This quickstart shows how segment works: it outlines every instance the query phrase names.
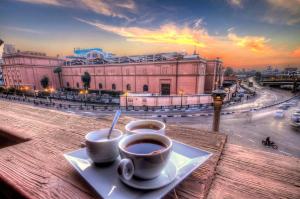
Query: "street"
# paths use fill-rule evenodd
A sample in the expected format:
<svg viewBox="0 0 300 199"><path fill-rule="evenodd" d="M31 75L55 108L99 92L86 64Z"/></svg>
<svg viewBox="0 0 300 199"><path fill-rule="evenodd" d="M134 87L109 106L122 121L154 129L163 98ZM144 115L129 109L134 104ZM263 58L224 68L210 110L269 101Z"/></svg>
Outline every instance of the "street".
<svg viewBox="0 0 300 199"><path fill-rule="evenodd" d="M277 109L277 106L250 112L237 112L231 115L222 115L221 117L220 132L224 133L228 135L228 142L239 145L264 150L275 153L278 153L291 156L300 157L300 131L292 128L289 123L291 115L295 109L300 108L299 98L297 107L292 107L285 111L285 116L281 119L275 119L274 114ZM256 90L259 92L259 96L251 102L240 105L236 107L230 107L230 109L239 110L238 108L250 107L254 104L261 103L266 104L271 102L269 101L276 101L283 97L291 96L291 94L286 91L274 89L271 90L267 88L260 88ZM174 123L189 127L210 130L212 129L212 117L192 117L190 118L168 118L167 122L172 124ZM266 147L262 145L261 141L269 136L278 146L278 150Z"/></svg>

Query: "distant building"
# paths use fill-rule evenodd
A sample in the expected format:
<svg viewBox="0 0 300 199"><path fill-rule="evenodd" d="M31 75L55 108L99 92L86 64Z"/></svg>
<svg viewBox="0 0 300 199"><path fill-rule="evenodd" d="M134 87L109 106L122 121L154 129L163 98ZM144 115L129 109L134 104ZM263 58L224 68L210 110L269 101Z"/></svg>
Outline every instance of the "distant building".
<svg viewBox="0 0 300 199"><path fill-rule="evenodd" d="M4 54L12 54L17 52L14 45L10 44L4 44L3 53Z"/></svg>
<svg viewBox="0 0 300 199"><path fill-rule="evenodd" d="M103 51L101 48L75 48L74 51L74 55L66 56L65 59L65 65L78 65L91 64L95 64L101 62L101 60L104 60L113 58L114 54Z"/></svg>

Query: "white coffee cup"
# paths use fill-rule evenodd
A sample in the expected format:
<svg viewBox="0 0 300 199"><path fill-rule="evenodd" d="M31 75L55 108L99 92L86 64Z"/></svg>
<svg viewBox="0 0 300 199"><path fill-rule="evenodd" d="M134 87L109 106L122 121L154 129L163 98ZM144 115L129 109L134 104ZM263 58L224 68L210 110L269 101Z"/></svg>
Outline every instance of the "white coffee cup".
<svg viewBox="0 0 300 199"><path fill-rule="evenodd" d="M136 120L128 123L125 127L126 134L146 133L152 133L165 134L165 130L166 126L163 122L156 120ZM154 128L151 128L152 127Z"/></svg>
<svg viewBox="0 0 300 199"><path fill-rule="evenodd" d="M153 133L141 133L139 134L135 134L129 135L123 138L119 143L119 147L121 158L118 169L118 173L122 178L126 180L130 180L134 176L143 179L152 179L159 176L169 160L172 149L172 140L164 135ZM136 149L141 150L138 152L134 152L128 148L134 144L138 143L142 144L147 143L159 143L163 147L158 150L148 153L144 154L141 149L142 145L138 145Z"/></svg>
<svg viewBox="0 0 300 199"><path fill-rule="evenodd" d="M123 135L122 131L121 131L117 129L113 129L112 133L109 139L107 138L109 130L108 127L107 129L103 129L95 131L90 132L85 136L87 153L93 162L98 163L106 163L113 162L119 155L119 153L118 144L121 139Z"/></svg>

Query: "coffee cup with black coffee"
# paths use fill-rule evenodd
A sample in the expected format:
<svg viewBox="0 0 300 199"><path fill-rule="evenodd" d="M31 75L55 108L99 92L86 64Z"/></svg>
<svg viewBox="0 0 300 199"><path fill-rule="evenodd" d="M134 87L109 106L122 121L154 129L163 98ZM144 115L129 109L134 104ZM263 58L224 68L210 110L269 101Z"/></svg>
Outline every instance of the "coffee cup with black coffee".
<svg viewBox="0 0 300 199"><path fill-rule="evenodd" d="M159 176L166 165L169 159L172 149L172 140L166 136L160 134L150 133L142 133L140 134L135 134L129 135L121 140L119 143L119 149L121 157L122 158L119 164L118 173L122 178L126 180L130 180L134 176L141 179L147 180L152 179Z"/></svg>
<svg viewBox="0 0 300 199"><path fill-rule="evenodd" d="M127 134L146 133L152 133L165 134L165 129L166 127L164 123L160 121L156 120L136 120L128 123L125 127L125 129Z"/></svg>

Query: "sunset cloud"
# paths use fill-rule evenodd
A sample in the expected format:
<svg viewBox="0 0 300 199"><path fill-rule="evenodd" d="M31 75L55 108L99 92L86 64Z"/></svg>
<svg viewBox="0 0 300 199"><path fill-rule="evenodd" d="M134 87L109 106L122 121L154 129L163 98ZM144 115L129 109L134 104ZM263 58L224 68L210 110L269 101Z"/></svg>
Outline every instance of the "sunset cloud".
<svg viewBox="0 0 300 199"><path fill-rule="evenodd" d="M18 1L27 3L38 4L54 5L55 6L62 6L64 5L61 0L16 0Z"/></svg>
<svg viewBox="0 0 300 199"><path fill-rule="evenodd" d="M298 47L298 48L294 50L291 54L291 56L296 58L300 58L300 47Z"/></svg>
<svg viewBox="0 0 300 199"><path fill-rule="evenodd" d="M242 0L227 0L227 1L231 6L236 7L242 8L243 7Z"/></svg>
<svg viewBox="0 0 300 199"><path fill-rule="evenodd" d="M4 28L15 31L28 33L33 34L42 34L43 32L36 30L28 28L19 27L11 26L5 26Z"/></svg>
<svg viewBox="0 0 300 199"><path fill-rule="evenodd" d="M72 1L66 0L16 0L22 2L34 4L42 4L55 6L70 7L77 7L90 10L96 13L101 14L107 16L122 18L124 19L131 20L127 15L123 14L123 10L129 11L132 12L136 11L137 7L133 0L117 0L113 1L105 0L76 0Z"/></svg>
<svg viewBox="0 0 300 199"><path fill-rule="evenodd" d="M252 51L257 52L261 52L267 49L267 44L269 40L269 39L266 38L261 36L238 36L234 33L230 32L228 35L228 38L229 40L234 42L234 44L240 47L246 48L251 50Z"/></svg>
<svg viewBox="0 0 300 199"><path fill-rule="evenodd" d="M163 25L157 29L151 29L136 27L124 27L108 25L99 22L95 22L82 19L76 17L77 20L96 27L102 30L108 31L118 35L124 37L129 41L132 41L148 43L164 43L186 45L197 46L202 48L206 46L206 43L210 38L206 30L200 26L200 22L199 19L193 28L186 26L182 27L178 27L174 24L170 23Z"/></svg>

